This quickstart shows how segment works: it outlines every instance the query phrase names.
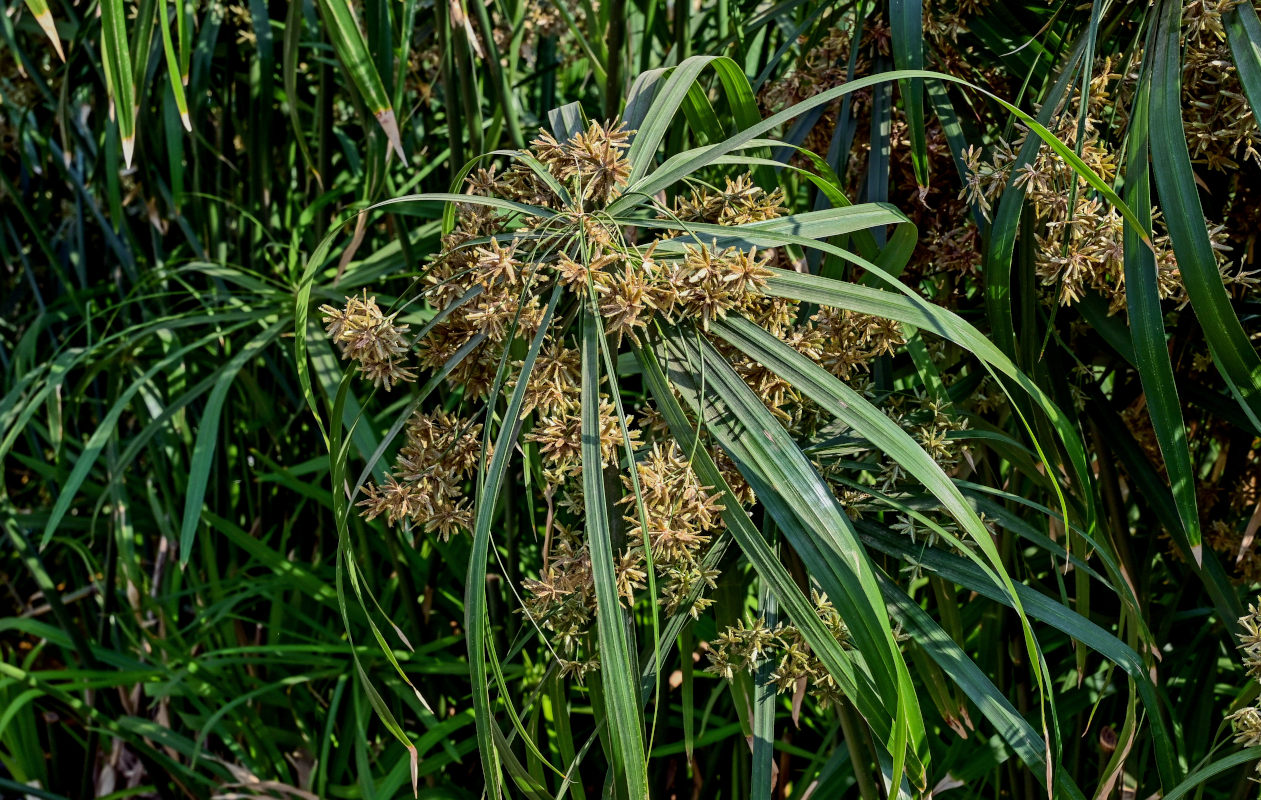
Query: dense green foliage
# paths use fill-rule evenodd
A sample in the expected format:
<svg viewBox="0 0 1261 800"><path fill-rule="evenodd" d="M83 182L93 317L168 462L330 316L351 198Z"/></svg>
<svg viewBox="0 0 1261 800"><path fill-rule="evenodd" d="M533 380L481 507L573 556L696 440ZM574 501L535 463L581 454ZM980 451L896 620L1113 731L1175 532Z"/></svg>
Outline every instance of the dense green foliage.
<svg viewBox="0 0 1261 800"><path fill-rule="evenodd" d="M1261 202L1261 22L1249 2L1063 3L490 1L7 2L0 17L0 454L1 458L0 795L48 797L561 797L1254 797L1261 746L1261 632L1254 608L1261 577L1261 394L1255 240Z"/></svg>

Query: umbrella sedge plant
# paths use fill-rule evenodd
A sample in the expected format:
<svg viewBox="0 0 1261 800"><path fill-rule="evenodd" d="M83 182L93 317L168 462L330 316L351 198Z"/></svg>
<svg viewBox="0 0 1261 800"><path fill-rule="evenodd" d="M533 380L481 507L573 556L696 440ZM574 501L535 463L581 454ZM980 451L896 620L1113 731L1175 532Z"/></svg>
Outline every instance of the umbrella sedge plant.
<svg viewBox="0 0 1261 800"><path fill-rule="evenodd" d="M994 542L996 527L957 486L969 420L918 368L894 378L889 367L906 350L958 345L976 372L1015 392L1065 440L1039 442L1033 420L1017 415L1037 454L1031 466L1067 478L1054 487L1067 521L1091 528L1088 481L1070 455L1082 446L1054 403L967 322L897 281L915 226L888 203L851 204L828 169L801 172L833 202L833 208L793 214L779 188L765 188L775 117L749 124L731 137L657 158L680 109L695 127L722 130L690 91L703 68L721 73L733 104L751 94L727 59L697 58L637 81L623 119L586 121L575 107L561 108L524 149L473 160L453 194L405 197L393 202L447 202L441 251L429 259L414 299L437 312L415 336L366 291L318 309L328 337L375 388L390 394L430 377L375 454L402 437L388 475L347 486L361 516L407 532L470 537L464 625L486 791L544 796L580 790L597 740L615 796L646 797L667 665L684 630L712 615L730 620L706 645L707 668L746 694L741 723L762 732L753 745L755 796L770 796L775 695L809 696L815 708L868 730L867 750L846 731L864 797L877 789L921 795L939 781L918 685L969 663L956 683L1050 790L1083 797L1071 776L1056 768L1061 740L1049 674L1029 609ZM1016 613L1036 691L1036 731L906 594L933 569L921 556L939 550ZM523 721L536 713L547 685L553 715L583 697L595 715L586 746L557 760L543 754ZM1135 652L1067 609L1047 622L1072 636L1098 633L1148 709L1159 753L1170 754L1159 705ZM508 687L500 664L537 641L546 667L539 683L522 691ZM519 576L513 626L489 614L486 589L492 565ZM903 566L871 554L861 527L873 518L908 534ZM764 588L749 615L721 607L714 593L732 570ZM521 538L537 550L535 564L503 566L506 540ZM863 87L860 80L780 113L784 119ZM808 253L861 281L814 276L803 268ZM345 446L335 449L334 476L347 474ZM1100 178L1070 155L1069 163L1097 185ZM1162 782L1176 779L1168 764L1153 766ZM872 233L897 229L883 249ZM1066 145L1029 119L1059 151ZM870 313L881 302L898 311Z"/></svg>

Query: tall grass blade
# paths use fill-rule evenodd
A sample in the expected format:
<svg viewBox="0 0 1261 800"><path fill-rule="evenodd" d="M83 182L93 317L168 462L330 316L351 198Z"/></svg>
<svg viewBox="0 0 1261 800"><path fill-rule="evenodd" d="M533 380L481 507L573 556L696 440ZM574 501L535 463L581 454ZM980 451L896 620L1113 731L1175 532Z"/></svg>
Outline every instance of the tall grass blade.
<svg viewBox="0 0 1261 800"><path fill-rule="evenodd" d="M521 425L521 411L528 381L561 294L561 285L556 285L540 325L518 373L517 382L507 403L488 468L479 470L473 536L465 587L465 623L467 632L469 666L478 741L488 797L497 798L503 794L503 780L498 746L491 729L499 727L492 713L486 655L487 621L486 572L495 507Z"/></svg>
<svg viewBox="0 0 1261 800"><path fill-rule="evenodd" d="M377 120L385 134L391 147L405 165L407 161L403 148L395 113L380 74L374 63L365 38L348 0L317 0L328 28L328 33L338 57L346 69L368 108Z"/></svg>
<svg viewBox="0 0 1261 800"><path fill-rule="evenodd" d="M1157 283L1158 278L1155 254L1127 229L1124 240L1125 288L1134 356L1144 391L1148 411L1161 451L1182 525L1176 533L1185 536L1186 546L1199 566L1203 560L1200 525L1196 497L1196 482L1174 374L1167 343ZM1126 177L1127 200L1150 230L1150 204L1148 120L1150 84L1150 72L1145 72L1138 87L1129 135Z"/></svg>
<svg viewBox="0 0 1261 800"><path fill-rule="evenodd" d="M194 535L201 516L202 507L218 443L218 437L223 405L239 371L250 359L255 357L280 334L284 322L275 322L244 346L221 370L210 393L199 425L190 465L184 512L179 541L179 558L181 566L186 566L191 555Z"/></svg>
<svg viewBox="0 0 1261 800"><path fill-rule="evenodd" d="M1164 796L1163 800L1180 800L1194 793L1198 796L1203 790L1206 783L1217 775L1236 769L1241 766L1261 759L1261 746L1254 746L1242 750L1213 762L1197 770Z"/></svg>
<svg viewBox="0 0 1261 800"><path fill-rule="evenodd" d="M101 0L100 6L102 33L102 60L112 105L112 112L117 124L125 166L130 168L135 144L135 123L138 110L133 79L133 64L130 56L126 30L126 9L123 0Z"/></svg>
<svg viewBox="0 0 1261 800"><path fill-rule="evenodd" d="M142 388L157 375L198 349L208 346L213 341L230 332L244 327L247 323L240 323L197 339L155 362L153 366L139 377L135 378L119 396L83 447L69 476L61 487L59 496L48 517L39 547L43 549L52 538L69 509L79 490L87 479L109 438L117 433L118 420L128 408L131 401Z"/></svg>
<svg viewBox="0 0 1261 800"><path fill-rule="evenodd" d="M181 121L186 131L191 132L192 128L187 101L184 90L184 82L180 72L181 65L171 35L169 15L165 0L162 0L162 6L157 12L160 24L163 47L166 59L169 79L170 84ZM177 8L175 14L180 13Z"/></svg>
<svg viewBox="0 0 1261 800"><path fill-rule="evenodd" d="M1173 0L1164 0L1159 6L1158 27L1151 58L1150 141L1155 170L1155 183L1184 285L1218 369L1253 424L1261 428L1261 361L1230 302L1211 244L1185 138L1181 110L1181 5Z"/></svg>
<svg viewBox="0 0 1261 800"><path fill-rule="evenodd" d="M54 20L47 4L46 0L26 0L26 5L35 17L37 22L52 44L55 51L61 61L65 62L65 56L56 27Z"/></svg>

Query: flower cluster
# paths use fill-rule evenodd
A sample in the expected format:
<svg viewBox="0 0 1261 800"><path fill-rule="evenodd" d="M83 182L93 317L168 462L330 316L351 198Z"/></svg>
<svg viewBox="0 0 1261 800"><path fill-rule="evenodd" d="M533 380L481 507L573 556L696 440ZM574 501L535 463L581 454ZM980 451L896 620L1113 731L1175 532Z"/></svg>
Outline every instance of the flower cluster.
<svg viewBox="0 0 1261 800"><path fill-rule="evenodd" d="M403 364L409 349L404 335L410 326L396 324L394 315L385 316L373 297L368 297L366 291L362 297L348 297L344 309L325 304L321 309L328 336L338 346L343 358L357 362L361 373L375 384L389 390L397 383L415 381L415 373Z"/></svg>
<svg viewBox="0 0 1261 800"><path fill-rule="evenodd" d="M1250 678L1261 684L1261 613L1256 606L1250 606L1249 613L1238 621L1245 631L1240 637L1239 648ZM1234 731L1236 743L1246 747L1261 746L1261 702L1241 708L1228 716ZM1261 781L1261 763L1257 764L1257 780Z"/></svg>
<svg viewBox="0 0 1261 800"><path fill-rule="evenodd" d="M1243 91L1226 36L1222 16L1244 0L1192 0L1184 6L1183 17L1185 52L1182 68L1183 102L1183 125L1193 160L1211 170L1222 172L1238 170L1241 162L1250 159L1261 165L1261 133Z"/></svg>
<svg viewBox="0 0 1261 800"><path fill-rule="evenodd" d="M570 658L578 649L594 618L595 594L589 550L579 531L564 524L557 524L549 531L550 537L544 548L544 562L539 579L525 579L523 586L526 592L524 610L534 622L551 631L560 647L558 657L564 654L563 666L579 678L598 665L593 656L586 659Z"/></svg>
<svg viewBox="0 0 1261 800"><path fill-rule="evenodd" d="M784 197L782 189L777 188L769 193L755 184L747 174L733 178L725 178L724 189L713 191L701 188L694 188L689 196L681 196L675 200L674 214L682 221L724 225L738 225L778 218L784 214Z"/></svg>
<svg viewBox="0 0 1261 800"><path fill-rule="evenodd" d="M1204 539L1206 544L1217 553L1235 581L1247 585L1261 582L1261 549L1257 548L1253 540L1243 525L1235 521L1240 518L1232 513L1232 519L1215 519L1208 525Z"/></svg>
<svg viewBox="0 0 1261 800"><path fill-rule="evenodd" d="M982 151L971 146L963 158L969 174L961 195L987 214L1008 181L1023 190L1041 226L1036 239L1035 269L1044 286L1053 288L1055 299L1064 306L1080 302L1090 290L1108 299L1110 314L1125 309L1124 238L1126 223L1117 208L1094 196L1072 165L1044 146L1033 162L1012 173L1022 141L1015 144L999 143L986 162ZM1116 178L1116 157L1089 115L1080 146L1081 161L1108 184ZM1185 291L1167 234L1161 233L1154 238L1159 298L1185 303ZM1246 285L1254 282L1250 274L1229 272L1224 226L1207 226L1224 283ZM1061 114L1053 132L1069 146L1077 146L1078 130L1074 114ZM1098 79L1117 77L1105 71Z"/></svg>
<svg viewBox="0 0 1261 800"><path fill-rule="evenodd" d="M397 456L393 472L382 484L368 484L365 489L366 498L359 503L367 520L383 515L391 526L404 521L422 526L425 531L446 540L454 533L471 528L471 509L463 491L463 483L475 472L481 447L480 436L482 426L440 411L432 415L416 412L408 422L405 432L405 442Z"/></svg>
<svg viewBox="0 0 1261 800"><path fill-rule="evenodd" d="M1014 143L999 140L988 156L973 146L963 155L967 173L961 195L988 217L994 201L1009 181L1024 191L1038 221L1035 268L1044 285L1053 288L1056 301L1071 306L1093 290L1108 299L1110 314L1125 309L1123 238L1126 225L1120 212L1095 194L1069 163L1044 146L1034 161L1011 174L1024 138ZM1214 170L1237 169L1239 159L1261 160L1256 146L1261 136L1240 87L1228 50L1220 16L1238 3L1234 0L1198 0L1188 4L1184 16L1187 40L1183 79L1184 120L1193 161ZM1086 166L1107 183L1116 183L1117 153L1113 141L1123 141L1142 54L1141 50L1121 65L1107 57L1094 64L1083 121L1079 128L1080 91L1075 90L1061 103L1050 129L1061 141L1077 150ZM1157 286L1160 298L1186 303L1186 295L1168 235L1158 213L1154 215ZM1224 284L1240 292L1258 281L1249 271L1230 269L1226 226L1204 221Z"/></svg>
<svg viewBox="0 0 1261 800"><path fill-rule="evenodd" d="M765 112L775 112L845 83L849 71L851 32L836 26L827 30L814 46L803 50L795 68L782 77L767 83L758 96L759 104ZM803 144L804 148L815 153L827 153L841 101L835 101L828 105L820 119L820 124L814 125ZM871 50L881 42L888 48L888 28L884 25L880 31L874 26L865 29L862 45L859 49L854 74L860 76L870 73L872 66ZM870 92L855 93L853 106L866 107L870 106ZM810 41L804 36L798 40L803 45Z"/></svg>
<svg viewBox="0 0 1261 800"><path fill-rule="evenodd" d="M761 617L748 626L742 619L734 626L727 627L709 646L710 672L731 681L737 671L753 672L764 659L776 660L776 665L769 677L779 693L794 691L801 685L824 706L838 702L844 696L832 674L812 651L798 627L782 623L769 628ZM848 648L851 642L848 627L826 595L812 590L812 600L816 614L839 645Z"/></svg>
<svg viewBox="0 0 1261 800"><path fill-rule="evenodd" d="M696 587L714 587L718 573L701 562L718 527L724 506L712 486L703 486L678 444L671 440L668 444L655 443L635 466L641 495L635 496L630 476L621 477L627 493L622 502L627 508L624 520L629 524L628 539L636 544L629 552L638 560L644 560L645 552L650 548L656 573L664 580L660 587L666 612L672 614L686 603ZM712 601L703 597L690 606L689 611L695 619Z"/></svg>

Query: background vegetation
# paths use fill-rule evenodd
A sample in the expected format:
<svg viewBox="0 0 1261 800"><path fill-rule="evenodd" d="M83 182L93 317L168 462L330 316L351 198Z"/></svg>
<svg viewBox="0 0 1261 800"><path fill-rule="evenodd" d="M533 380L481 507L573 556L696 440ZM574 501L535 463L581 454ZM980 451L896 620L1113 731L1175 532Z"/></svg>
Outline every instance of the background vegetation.
<svg viewBox="0 0 1261 800"><path fill-rule="evenodd" d="M0 21L0 356L4 617L0 626L0 793L44 797L407 797L477 797L494 780L512 797L633 795L636 774L653 797L879 797L883 795L1251 798L1261 742L1257 630L1239 626L1261 582L1256 533L1261 517L1261 362L1256 351L1255 237L1261 180L1254 109L1261 100L1261 25L1250 3L779 2L262 2L6 2ZM538 487L520 462L503 468L506 498L470 533L445 536L352 513L345 490L383 479L417 390L371 391L320 331L317 308L366 289L416 333L441 309L419 293L454 221L440 193L463 191L467 164L480 153L525 148L542 127L564 142L584 120L627 119L660 139L629 157L647 192L617 222L645 224L649 200L671 209L748 174L764 194L782 190L781 228L731 232L733 245L776 247L779 272L767 290L802 301L802 317L829 305L893 320L880 342L842 340L824 378L735 321L713 334L726 342L706 358L756 361L784 377L801 406L844 409L850 385L882 412L867 422L789 431L755 403L722 449L757 467L759 498L789 498L722 525L708 554L721 573L703 615L669 614L639 593L623 660L603 659L607 675L644 674L643 728L605 724L630 706L561 671L547 640L521 612L524 585L546 577ZM774 661L748 649L748 626L809 622L812 589L850 584L839 552L810 546L851 530L892 649L814 638L813 690L855 663L893 688L872 694L766 690ZM623 357L612 366L628 403L653 393L645 362ZM466 410L461 385L432 386L422 409ZM845 514L811 513L802 486L838 491ZM701 382L667 438L681 438L708 391ZM738 656L727 680L711 657L724 640ZM490 420L510 419L507 393L488 402ZM722 143L728 157L705 164L697 148ZM676 335L676 359L709 346ZM949 479L924 482L926 452ZM711 186L660 178L670 165ZM897 275L908 294L875 277L873 267Z"/></svg>

